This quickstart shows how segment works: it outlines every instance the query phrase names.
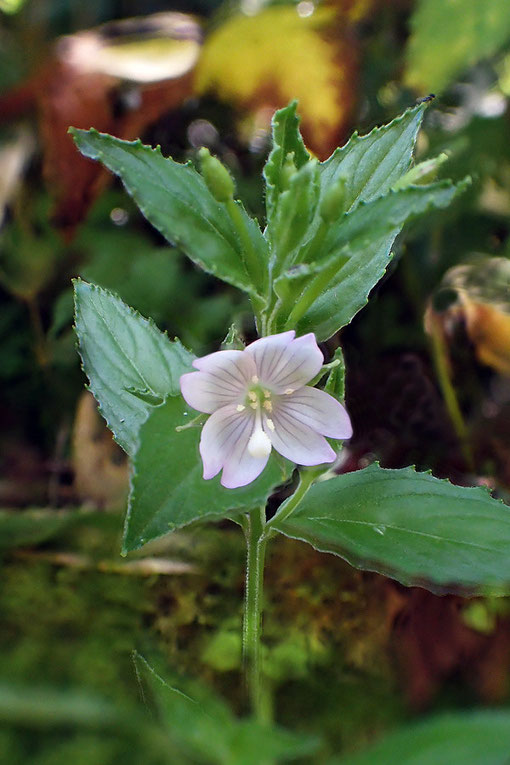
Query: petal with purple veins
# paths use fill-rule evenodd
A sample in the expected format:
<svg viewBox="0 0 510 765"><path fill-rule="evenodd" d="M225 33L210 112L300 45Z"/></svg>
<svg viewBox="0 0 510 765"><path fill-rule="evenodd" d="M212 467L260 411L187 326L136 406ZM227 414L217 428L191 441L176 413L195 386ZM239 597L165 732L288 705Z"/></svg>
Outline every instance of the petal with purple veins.
<svg viewBox="0 0 510 765"><path fill-rule="evenodd" d="M349 439L352 435L352 427L349 416L343 406L331 395L319 389L306 386L287 396L281 396L273 400L273 410L285 412L288 416L308 426L321 435L338 439Z"/></svg>
<svg viewBox="0 0 510 765"><path fill-rule="evenodd" d="M210 414L216 411L216 410L229 404L239 403L244 396L245 387L238 388L233 385L228 385L218 379L218 377L209 373L196 371L182 375L180 379L180 384L181 392L186 402L192 407L198 411Z"/></svg>
<svg viewBox="0 0 510 765"><path fill-rule="evenodd" d="M282 335L265 338L268 342L262 353L258 353L256 358L257 372L260 382L276 393L292 392L306 385L321 369L324 359L323 355L318 346L314 335L310 333L286 343L284 346L280 343L278 347L273 350L271 342ZM246 348L247 352L255 343Z"/></svg>
<svg viewBox="0 0 510 765"><path fill-rule="evenodd" d="M225 460L239 437L247 430L251 433L253 429L254 417L250 411L246 410L240 413L235 405L228 405L217 410L209 417L202 430L199 448L204 468L204 478L209 479L215 476L222 468Z"/></svg>
<svg viewBox="0 0 510 765"><path fill-rule="evenodd" d="M290 331L258 339L246 347L244 353L254 361L256 368L256 373L260 380L268 380L271 376L271 371L278 366L283 354L295 338L295 331Z"/></svg>
<svg viewBox="0 0 510 765"><path fill-rule="evenodd" d="M250 455L247 448L255 423L255 414L250 410L238 411L236 406L228 405L214 412L203 427L200 443L200 452L204 468L203 477L209 479L215 476L223 468L221 483L227 488L235 488L249 484L261 473L267 463L269 455L262 458L256 458Z"/></svg>
<svg viewBox="0 0 510 765"><path fill-rule="evenodd" d="M224 462L221 484L226 488L232 489L247 485L256 479L264 469L269 459L270 449L264 456L256 457L251 454L248 449L248 443L252 434L248 429L240 434L234 447Z"/></svg>
<svg viewBox="0 0 510 765"><path fill-rule="evenodd" d="M264 422L264 429L271 441L274 448L284 457L297 464L309 466L332 462L336 459L336 454L324 437L307 425L299 421L280 408L276 407L272 414L271 419Z"/></svg>
<svg viewBox="0 0 510 765"><path fill-rule="evenodd" d="M227 380L234 381L239 385L250 381L251 377L256 373L253 361L244 351L236 350L226 350L212 353L200 358L195 359L192 363L195 368L201 371L216 374Z"/></svg>
<svg viewBox="0 0 510 765"><path fill-rule="evenodd" d="M212 413L217 409L231 403L238 403L244 396L246 390L256 372L255 364L252 359L241 351L218 351L202 358L195 359L192 365L200 371L184 374L180 379L181 392L187 403L199 412Z"/></svg>

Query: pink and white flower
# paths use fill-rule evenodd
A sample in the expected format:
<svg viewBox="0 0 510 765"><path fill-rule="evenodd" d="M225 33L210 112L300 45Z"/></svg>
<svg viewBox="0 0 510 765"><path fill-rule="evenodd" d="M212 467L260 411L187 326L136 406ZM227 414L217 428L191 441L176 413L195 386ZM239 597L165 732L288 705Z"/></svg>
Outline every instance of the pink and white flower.
<svg viewBox="0 0 510 765"><path fill-rule="evenodd" d="M187 403L196 410L211 415L203 427L200 443L204 479L211 479L222 470L221 484L227 488L236 488L252 483L266 466L272 448L292 462L307 466L333 462L337 456L325 437L344 439L351 438L352 428L348 414L337 400L325 392L307 385L320 371L324 358L312 333L296 338L294 330L256 340L243 350L219 351L195 360L192 365L199 371L184 374L180 379L181 392Z"/></svg>

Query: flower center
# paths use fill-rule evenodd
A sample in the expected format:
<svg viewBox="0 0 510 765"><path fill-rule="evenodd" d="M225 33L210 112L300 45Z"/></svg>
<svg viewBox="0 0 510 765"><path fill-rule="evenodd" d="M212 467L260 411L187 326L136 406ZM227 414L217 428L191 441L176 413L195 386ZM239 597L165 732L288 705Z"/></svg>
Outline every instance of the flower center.
<svg viewBox="0 0 510 765"><path fill-rule="evenodd" d="M253 383L247 391L245 402L245 406L249 407L256 411L263 411L268 414L272 413L273 406L271 398L272 394L270 391L258 384L258 379L254 377L252 381Z"/></svg>

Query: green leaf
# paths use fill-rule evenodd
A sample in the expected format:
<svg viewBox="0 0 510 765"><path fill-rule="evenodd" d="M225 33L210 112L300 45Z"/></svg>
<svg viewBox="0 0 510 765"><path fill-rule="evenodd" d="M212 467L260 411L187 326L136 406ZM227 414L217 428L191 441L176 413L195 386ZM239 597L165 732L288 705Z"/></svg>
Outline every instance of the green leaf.
<svg viewBox="0 0 510 765"><path fill-rule="evenodd" d="M183 165L163 156L159 147L155 149L144 145L140 141L128 142L100 133L93 129L88 131L69 128L79 149L86 157L99 160L114 173L120 176L129 194L133 197L143 214L166 238L181 249L198 265L208 272L250 294L255 294L257 290L245 266L243 255L244 249L234 224L224 205L216 201L208 189L202 176L189 165ZM267 263L267 244L257 223L248 216L242 205L238 202L239 216L256 255L262 263Z"/></svg>
<svg viewBox="0 0 510 765"><path fill-rule="evenodd" d="M219 476L207 481L202 478L202 466L198 449L200 428L190 428L177 432L176 427L186 424L186 414L190 420L195 412L187 407L181 397L169 398L161 407L154 409L140 431L140 445L136 453L124 542L124 552L139 548L148 541L198 520L231 516L232 512L246 510L265 503L275 487L286 479L275 458L271 458L268 465L259 478L247 486L236 489L227 489L221 486Z"/></svg>
<svg viewBox="0 0 510 765"><path fill-rule="evenodd" d="M110 701L95 694L91 694L79 689L60 690L50 687L37 687L32 684L24 686L14 686L0 683L0 722L4 723L41 728L61 727L98 729L113 728L117 730L124 727L121 713Z"/></svg>
<svg viewBox="0 0 510 765"><path fill-rule="evenodd" d="M302 240L291 258L286 261L293 265L281 274L276 273L274 287L279 300L272 313L278 329L297 327L299 332L314 331L322 341L348 323L366 302L369 292L383 275L390 259L391 247L405 220L423 213L431 206L445 206L456 193L453 187L439 184L422 188L406 187L409 196L400 196L401 191L391 192L392 188L408 171L411 164L414 147L426 104L418 104L391 122L362 137L355 134L344 147L337 149L329 159L319 165L320 181L320 197L313 220L302 233ZM342 188L337 219L332 218L331 204L327 205L327 221L320 216L325 203L338 188ZM308 265L308 272L302 267L304 260ZM278 236L273 245L278 248ZM309 290L313 292L312 302Z"/></svg>
<svg viewBox="0 0 510 765"><path fill-rule="evenodd" d="M221 344L221 350L244 350L245 346L238 324L234 322L230 326L226 336Z"/></svg>
<svg viewBox="0 0 510 765"><path fill-rule="evenodd" d="M388 470L372 465L366 469L342 475L314 485L294 513L275 527L285 535L308 542L321 551L337 554L356 567L388 575L405 585L419 585L438 592L456 591L500 594L510 592L510 509L501 502L492 499L485 489L459 487L425 473L417 473L411 468Z"/></svg>
<svg viewBox="0 0 510 765"><path fill-rule="evenodd" d="M263 762L288 760L310 756L317 750L318 742L315 737L290 733L281 728L260 723L251 718L237 719L224 702L201 684L177 678L173 680L174 686L167 684L141 656L136 655L135 660L139 676L148 684L154 696L158 710L171 738L184 753L203 763L216 763L220 765L259 765Z"/></svg>
<svg viewBox="0 0 510 765"><path fill-rule="evenodd" d="M368 135L360 136L355 132L344 147L339 148L320 166L322 194L339 179L345 179L345 187L344 210L351 211L361 202L367 202L387 193L398 180L410 167L417 134L421 124L426 104L420 104L409 109L388 124L374 129Z"/></svg>
<svg viewBox="0 0 510 765"><path fill-rule="evenodd" d="M37 545L50 539L58 534L63 530L74 523L77 513L71 513L64 511L37 509L32 510L0 510L0 550L17 547Z"/></svg>
<svg viewBox="0 0 510 765"><path fill-rule="evenodd" d="M286 107L275 112L272 119L272 131L273 147L264 168L263 173L266 183L266 202L268 222L271 222L277 208L278 197L284 190L284 184L282 176L282 169L288 154L293 153L294 164L298 170L309 161L309 156L302 139L299 129L300 118L296 115L297 101L293 101Z"/></svg>
<svg viewBox="0 0 510 765"><path fill-rule="evenodd" d="M324 389L328 393L334 396L339 402L344 403L345 393L345 363L342 348L338 347L335 351L332 361L338 363L329 373Z"/></svg>
<svg viewBox="0 0 510 765"><path fill-rule="evenodd" d="M507 0L462 0L462 2L450 2L446 8L443 0L419 0L415 7L410 23L412 32L408 44L406 57L407 61L406 84L423 92L429 90L442 91L460 74L483 58L491 57L506 43L510 40L510 16Z"/></svg>
<svg viewBox="0 0 510 765"><path fill-rule="evenodd" d="M316 272L304 287L297 282L298 291L292 290L285 300L293 326L297 325L298 333L314 332L319 340L326 340L342 327L349 323L355 315L366 303L371 290L383 276L391 257L391 246L406 221L420 216L435 208L446 208L455 197L465 189L467 181L454 186L449 180L427 186L418 186L390 192L368 203L362 202L350 213L345 214L338 225L330 227L323 243L324 260L312 264ZM318 295L302 316L298 315L300 305L313 291ZM282 326L284 326L285 303L280 312ZM320 289L315 288L318 283L324 283ZM281 292L281 284L276 287Z"/></svg>
<svg viewBox="0 0 510 765"><path fill-rule="evenodd" d="M330 258L331 254L347 245L353 250L362 249L362 243L369 241L383 241L388 233L401 228L405 222L424 214L435 208L446 208L456 195L464 190L471 180L467 179L456 185L447 180L425 186L409 186L403 189L388 192L383 196L369 202L362 202L351 212L346 214L336 226L331 226L323 245L324 259Z"/></svg>
<svg viewBox="0 0 510 765"><path fill-rule="evenodd" d="M392 190L398 190L406 188L409 186L430 182L436 179L439 168L448 161L449 156L445 151L438 155L423 161L413 167L394 184Z"/></svg>
<svg viewBox="0 0 510 765"><path fill-rule="evenodd" d="M391 734L365 752L342 758L331 760L328 765L412 765L507 765L510 748L510 712L506 710L489 710L458 714L445 714L408 727Z"/></svg>
<svg viewBox="0 0 510 765"><path fill-rule="evenodd" d="M117 441L129 456L133 456L138 442L138 430L152 409L151 402L180 394L179 379L182 374L190 370L193 357L177 340L172 342L150 321L140 315L107 290L77 279L74 283L75 293L75 324L84 369L90 381L90 389L99 403L101 412Z"/></svg>

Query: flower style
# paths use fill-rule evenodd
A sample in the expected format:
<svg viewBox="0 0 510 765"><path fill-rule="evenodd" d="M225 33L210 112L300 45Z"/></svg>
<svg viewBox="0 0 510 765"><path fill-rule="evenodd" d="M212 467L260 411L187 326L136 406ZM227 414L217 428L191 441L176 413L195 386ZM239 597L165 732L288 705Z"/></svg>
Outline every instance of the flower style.
<svg viewBox="0 0 510 765"><path fill-rule="evenodd" d="M306 385L320 372L324 359L313 333L295 339L294 330L256 340L243 350L219 351L195 360L192 365L199 371L183 374L180 379L181 392L186 402L196 410L211 415L203 427L200 443L204 479L211 479L223 469L221 483L225 488L236 488L252 483L266 466L272 448L294 463L309 466L333 462L337 456L324 436L339 439L351 438L352 429L349 417L343 406L328 393Z"/></svg>

